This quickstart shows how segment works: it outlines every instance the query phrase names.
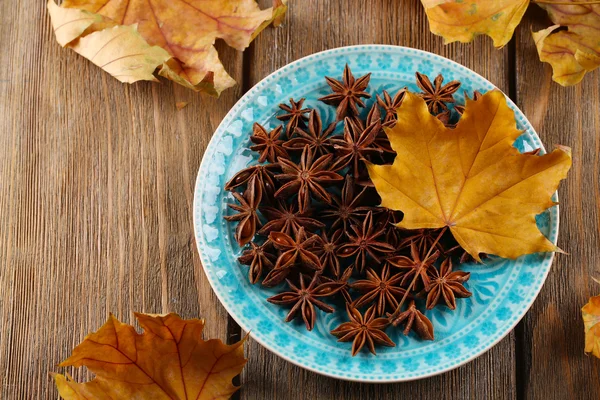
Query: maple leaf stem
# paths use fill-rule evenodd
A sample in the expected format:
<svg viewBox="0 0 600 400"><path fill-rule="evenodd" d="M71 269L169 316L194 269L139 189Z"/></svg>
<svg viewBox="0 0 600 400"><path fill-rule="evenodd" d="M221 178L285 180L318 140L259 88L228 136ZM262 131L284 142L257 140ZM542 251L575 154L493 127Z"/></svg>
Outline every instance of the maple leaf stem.
<svg viewBox="0 0 600 400"><path fill-rule="evenodd" d="M541 4L560 5L589 5L600 4L600 0L584 1L571 2L567 1L561 1L539 0L532 0L533 3Z"/></svg>
<svg viewBox="0 0 600 400"><path fill-rule="evenodd" d="M415 273L415 275L409 286L405 292L395 311L389 316L389 320L392 321L401 313L401 309L408 296L408 294L412 291L415 284L417 280L421 273L422 268L426 264L422 263L421 264L418 269ZM423 260L427 260L433 250L447 229L446 225L441 231L435 241L431 245L429 250Z"/></svg>

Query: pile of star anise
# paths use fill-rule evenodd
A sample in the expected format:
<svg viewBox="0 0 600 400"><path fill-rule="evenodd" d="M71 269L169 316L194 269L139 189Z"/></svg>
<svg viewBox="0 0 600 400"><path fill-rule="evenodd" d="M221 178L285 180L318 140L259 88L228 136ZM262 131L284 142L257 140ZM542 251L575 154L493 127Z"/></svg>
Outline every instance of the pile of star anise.
<svg viewBox="0 0 600 400"><path fill-rule="evenodd" d="M380 199L368 175L364 160L379 164L392 162L395 156L383 128L393 126L407 89L402 89L393 96L383 90L368 111L364 100L371 97L366 91L371 74L355 79L347 65L341 81L325 78L333 92L318 100L337 107L336 122L324 123L315 109L303 108L304 99L280 105L283 112L276 117L285 123L270 131L254 123L251 149L259 154L259 163L237 173L226 185L238 202L228 206L238 213L224 217L229 221L237 221L236 241L245 248L238 261L249 266L249 282L280 288L280 293L267 299L271 303L291 308L285 320L302 319L308 330L312 330L320 310L328 314L345 305L349 320L331 332L342 341L353 341L352 356L365 345L374 354L376 345L395 346L384 331L390 326L402 326L404 334L414 331L424 340L434 340L434 326L419 309L430 309L439 305L455 310L457 297L467 297L472 294L462 285L469 279L469 273L453 270L453 265L467 261L468 256L444 229L409 231L397 228L394 224L401 220L403 214L379 206ZM431 112L450 128L454 123L448 104L454 102L453 95L461 84L456 81L444 84L441 74L432 83L427 76L417 73L417 83ZM461 116L465 108L455 105L455 116ZM333 134L339 126L343 124L343 134Z"/></svg>

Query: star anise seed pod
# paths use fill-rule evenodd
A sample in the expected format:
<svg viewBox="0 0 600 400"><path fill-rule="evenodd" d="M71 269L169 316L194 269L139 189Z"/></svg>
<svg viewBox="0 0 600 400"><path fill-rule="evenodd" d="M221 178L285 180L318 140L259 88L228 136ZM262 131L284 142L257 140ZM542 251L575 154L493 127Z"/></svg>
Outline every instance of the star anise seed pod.
<svg viewBox="0 0 600 400"><path fill-rule="evenodd" d="M318 255L315 252L315 247L319 239L317 235L307 235L303 227L300 227L296 234L295 238L281 232L270 232L269 239L275 247L282 252L276 262L274 269L270 271L263 281L263 286L274 286L282 282L288 275L292 267L298 264L304 267L317 271L322 269Z"/></svg>
<svg viewBox="0 0 600 400"><path fill-rule="evenodd" d="M421 249L425 250L430 248L418 248L415 242L411 242L411 257L401 256L389 257L387 260L391 265L400 269L403 271L404 275L400 285L404 287L412 281L417 273L423 285L426 289L429 287L430 283L428 272L440 255L440 250L432 251L425 259L421 254Z"/></svg>
<svg viewBox="0 0 600 400"><path fill-rule="evenodd" d="M430 271L430 284L427 297L426 306L427 309L432 309L443 299L448 308L452 310L456 309L456 297L463 298L469 297L473 294L467 290L462 284L470 278L470 273L462 271L452 271L452 263L450 258L446 258L442 263L439 269L433 268Z"/></svg>
<svg viewBox="0 0 600 400"><path fill-rule="evenodd" d="M307 131L297 128L295 132L297 136L283 144L284 148L291 151L302 151L307 145L317 156L321 156L333 152L333 145L329 136L335 128L336 124L332 123L328 128L323 131L322 126L321 118L316 110L312 110L310 114Z"/></svg>
<svg viewBox="0 0 600 400"><path fill-rule="evenodd" d="M461 83L457 81L452 81L442 86L444 79L442 75L438 75L432 84L429 78L425 75L418 72L416 74L417 85L424 92L419 94L425 101L430 111L431 112L436 115L444 111L448 111L447 103L454 103L453 94L458 90L461 85Z"/></svg>
<svg viewBox="0 0 600 400"><path fill-rule="evenodd" d="M429 248L435 243L435 248L441 252L444 252L444 248L440 242L440 240L436 241L440 231L439 229L424 229L408 230L399 228L402 235L408 235L403 238L398 247L402 249L411 247L411 243L415 243L416 247L420 249Z"/></svg>
<svg viewBox="0 0 600 400"><path fill-rule="evenodd" d="M312 110L309 108L302 108L305 98L302 98L296 103L292 97L289 100L290 105L284 104L279 104L279 108L285 112L285 114L278 115L276 118L281 121L288 121L286 128L286 136L288 139L294 134L296 127L304 127L306 122L309 118L304 114L308 114Z"/></svg>
<svg viewBox="0 0 600 400"><path fill-rule="evenodd" d="M337 337L339 342L344 342L353 341L352 348L352 356L354 356L366 345L371 353L376 355L375 346L377 344L391 347L395 347L394 343L383 330L388 326L389 322L388 318L376 318L375 306L370 307L363 316L357 309L347 304L346 308L350 321L343 323L335 329L331 331L331 334Z"/></svg>
<svg viewBox="0 0 600 400"><path fill-rule="evenodd" d="M279 164L265 164L263 165L255 165L245 168L234 175L225 186L225 190L232 191L236 188L248 183L251 178L256 177L265 197L272 198L275 191L274 173L280 170Z"/></svg>
<svg viewBox="0 0 600 400"><path fill-rule="evenodd" d="M267 235L273 231L283 232L289 235L295 235L299 228L303 227L308 231L312 232L325 227L325 224L311 217L311 212L309 211L302 213L298 211L297 203L293 202L289 204L283 201L277 201L276 207L265 206L260 208L262 215L267 218L268 222L257 232L261 235Z"/></svg>
<svg viewBox="0 0 600 400"><path fill-rule="evenodd" d="M227 204L230 208L238 212L238 214L223 217L228 221L239 221L235 235L236 240L240 246L244 246L252 240L256 232L256 229L261 227L261 223L257 213L257 210L262 198L262 190L258 183L257 178L253 177L249 182L247 187L243 194L232 192L232 194L239 204Z"/></svg>
<svg viewBox="0 0 600 400"><path fill-rule="evenodd" d="M385 234L385 229L376 230L373 223L372 212L369 212L363 222L361 226L351 225L352 233L346 233L351 241L339 247L338 255L343 258L356 256L355 265L360 272L364 271L367 262L368 256L377 263L381 263L380 256L395 252L395 247L379 239Z"/></svg>
<svg viewBox="0 0 600 400"><path fill-rule="evenodd" d="M372 97L364 90L367 88L370 78L370 73L357 79L354 78L348 65L346 64L343 74L343 81L341 82L335 79L328 77L325 78L334 93L328 95L318 99L328 105L337 105L336 117L339 122L347 116L358 116L359 112L357 107L366 107L361 98L368 98Z"/></svg>
<svg viewBox="0 0 600 400"><path fill-rule="evenodd" d="M277 257L272 253L273 249L273 244L269 241L267 241L260 246L253 242L250 242L250 248L243 251L242 255L237 260L242 264L250 266L248 274L250 283L254 284L257 283L265 270L272 270L277 259Z"/></svg>
<svg viewBox="0 0 600 400"><path fill-rule="evenodd" d="M434 340L434 327L430 320L416 308L414 301L411 301L406 311L401 313L392 321L392 325L397 326L403 323L405 324L405 328L402 334L407 335L413 329L423 340Z"/></svg>
<svg viewBox="0 0 600 400"><path fill-rule="evenodd" d="M346 175L344 184L342 188L340 198L332 193L332 201L330 206L321 213L321 217L327 220L332 220L331 229L343 228L343 232L348 232L350 223L360 224L364 219L369 210L369 207L360 206L366 194L367 188L363 187L361 191L355 195L355 186L353 177L350 174Z"/></svg>
<svg viewBox="0 0 600 400"><path fill-rule="evenodd" d="M343 138L335 137L331 139L338 157L335 161L334 165L331 169L340 170L350 165L350 173L358 181L362 177L361 170L363 171L367 168L360 168L365 159L371 156L381 155L384 151L375 145L375 140L381 130L381 122L374 122L365 128L360 120L353 118L346 118L344 121L344 131Z"/></svg>
<svg viewBox="0 0 600 400"><path fill-rule="evenodd" d="M332 153L315 159L313 153L307 145L303 150L299 165L289 160L283 159L279 159L283 174L276 175L276 179L286 182L275 194L275 198L286 199L294 194L298 194L298 208L300 212L304 212L310 207L311 199L311 194L320 200L328 204L331 204L331 195L325 190L324 186L343 180L342 176L328 169L328 167L333 157Z"/></svg>
<svg viewBox="0 0 600 400"><path fill-rule="evenodd" d="M392 155L396 154L392 148L388 137L386 133L384 132L383 127L384 126L381 121L381 113L377 104L373 104L373 105L367 116L364 126L368 127L374 124L378 127L378 131L373 142L374 147L382 151L377 155L383 160L383 156L387 154ZM369 183L371 178L368 178Z"/></svg>
<svg viewBox="0 0 600 400"><path fill-rule="evenodd" d="M340 285L340 290L337 292L342 295L346 303L349 304L353 302L352 298L349 292L350 285L349 283L349 279L352 275L353 267L351 266L345 269L343 273L339 277L331 278L321 275L321 279L326 282L331 282L336 283Z"/></svg>
<svg viewBox="0 0 600 400"><path fill-rule="evenodd" d="M401 106L405 96L408 91L406 87L397 92L392 99L389 93L385 90L382 91L382 98L378 95L376 96L378 105L384 109L385 115L383 121L383 126L389 127L393 127L397 120L397 109Z"/></svg>
<svg viewBox="0 0 600 400"><path fill-rule="evenodd" d="M455 105L454 109L455 109L457 113L461 116L463 115L466 108L466 106L464 105ZM480 100L483 95L482 93L478 91L474 91L472 100L476 101ZM464 91L465 99L470 99L466 91Z"/></svg>
<svg viewBox="0 0 600 400"><path fill-rule="evenodd" d="M320 259L323 271L331 271L335 277L340 275L340 261L337 255L337 251L340 245L341 240L343 237L343 232L339 230L334 231L331 235L327 235L326 231L322 229L320 242L318 246L320 253Z"/></svg>
<svg viewBox="0 0 600 400"><path fill-rule="evenodd" d="M436 115L437 119L439 119L447 128L451 128L455 126L451 123L451 118L452 114L450 110L447 110Z"/></svg>
<svg viewBox="0 0 600 400"><path fill-rule="evenodd" d="M287 151L282 147L284 141L280 139L282 130L282 126L279 126L269 132L258 123L254 123L253 130L253 135L249 138L256 145L250 146L250 149L259 153L259 163L263 163L266 160L272 163L277 162L280 157L285 159L289 158Z"/></svg>
<svg viewBox="0 0 600 400"><path fill-rule="evenodd" d="M352 289L356 289L364 294L355 301L354 306L359 308L365 305L373 303L376 307L377 315L383 316L387 308L393 311L398 307L399 300L407 291L399 286L403 274L399 273L391 276L387 263L382 269L380 275L372 269L367 269L367 278L363 280L358 280L350 285Z"/></svg>
<svg viewBox="0 0 600 400"><path fill-rule="evenodd" d="M300 288L287 279L287 283L291 290L278 294L267 299L268 302L279 305L293 305L286 317L284 321L289 322L298 317L299 311L305 324L307 330L310 331L314 328L317 316L315 306L327 313L332 313L335 309L318 299L335 294L339 290L340 285L328 282L319 284L319 275L316 273L307 287L305 283L304 275L300 274Z"/></svg>

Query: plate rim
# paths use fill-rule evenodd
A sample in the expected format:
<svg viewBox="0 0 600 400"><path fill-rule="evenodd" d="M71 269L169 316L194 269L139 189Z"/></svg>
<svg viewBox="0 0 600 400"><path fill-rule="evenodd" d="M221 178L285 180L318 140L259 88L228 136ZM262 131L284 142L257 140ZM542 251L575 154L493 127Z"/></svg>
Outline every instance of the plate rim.
<svg viewBox="0 0 600 400"><path fill-rule="evenodd" d="M251 97L262 88L261 83L281 73L283 69L293 70L293 67L315 56L352 50L363 49L370 52L388 49L399 49L412 52L420 53L439 59L456 67L465 69L489 84L495 89L503 93L509 105L511 105L522 114L539 140L542 151L546 152L545 146L537 132L527 117L505 92L500 89L486 78L469 68L457 62L443 56L424 50L405 46L378 44L363 44L337 47L309 54L277 69L263 78L238 99L223 118L213 133L202 155L202 159L197 174L194 187L194 195L192 212L196 249L199 255L205 277L207 278L213 292L227 312L247 335L273 354L299 367L317 374L344 381L367 383L393 383L406 382L424 379L443 374L461 367L488 352L513 331L533 305L545 283L555 258L555 252L551 252L548 261L548 267L539 286L530 301L510 327L485 348L448 368L413 377L374 380L337 375L315 369L291 358L274 348L261 338L252 335L252 329L238 319L224 300L221 293L215 289L215 284L205 265L213 263L207 260L200 249L200 228L196 222L199 211L197 194L200 183L201 172L205 169L206 155L211 147L215 146L215 133L227 127L225 123L229 123L229 118L244 100ZM556 237L553 244L557 245L560 229L560 211L558 201L558 192L554 193L556 205L549 208L555 210Z"/></svg>

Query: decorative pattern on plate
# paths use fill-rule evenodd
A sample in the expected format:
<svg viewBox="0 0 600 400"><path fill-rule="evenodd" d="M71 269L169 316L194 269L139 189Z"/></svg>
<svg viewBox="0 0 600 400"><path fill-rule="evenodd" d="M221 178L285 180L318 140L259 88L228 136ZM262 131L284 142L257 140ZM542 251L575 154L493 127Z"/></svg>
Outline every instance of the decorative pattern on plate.
<svg viewBox="0 0 600 400"><path fill-rule="evenodd" d="M246 267L236 261L241 251L233 238L234 226L223 221L231 195L222 188L237 171L256 161L256 156L247 148L254 120L271 130L277 125L278 104L293 98L306 97L305 106L318 109L324 121L334 121L336 109L319 102L317 98L329 92L323 75L340 78L344 65L348 63L357 77L370 71L372 75L369 90L371 94L385 89L392 93L406 86L413 91L418 91L414 78L416 70L435 76L442 71L446 79L459 79L463 84L456 98L458 103L464 103L463 89L470 94L475 90L486 92L495 88L490 82L468 69L445 58L418 50L400 47L371 45L340 48L312 55L290 64L268 76L247 93L229 112L215 133L204 155L196 183L194 203L194 221L197 243L205 271L215 292L232 317L261 344L280 356L300 366L328 376L349 380L376 382L391 382L417 379L441 373L457 367L477 357L502 339L515 326L532 304L546 277L552 262L553 254L538 254L522 257L515 261L490 257L483 266L469 265L462 268L472 273L467 286L474 296L459 301L456 313L445 313L439 308L427 312L436 327L436 340L432 342L419 341L415 336L404 337L398 329L389 328L387 332L398 345L394 348L380 348L376 357L364 352L350 358L349 343L338 343L328 332L344 320L344 311L328 314L320 313L315 329L308 333L300 323L282 323L287 310L269 304L266 300L274 291L248 283ZM522 152L543 146L531 125L514 104L508 99L510 107L515 111L519 128L526 131L514 144ZM558 225L558 208L554 207L537 218L539 229L556 244ZM375 100L374 96L368 101L366 111Z"/></svg>

